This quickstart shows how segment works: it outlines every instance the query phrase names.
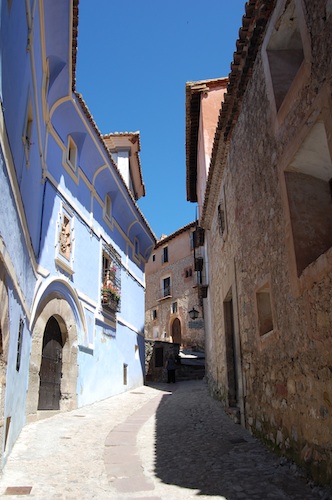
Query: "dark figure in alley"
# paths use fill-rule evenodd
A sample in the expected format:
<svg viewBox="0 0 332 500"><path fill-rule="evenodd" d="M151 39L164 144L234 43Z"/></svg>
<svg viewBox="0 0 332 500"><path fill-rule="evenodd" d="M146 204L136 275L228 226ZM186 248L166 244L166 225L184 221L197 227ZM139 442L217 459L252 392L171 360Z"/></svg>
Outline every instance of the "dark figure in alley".
<svg viewBox="0 0 332 500"><path fill-rule="evenodd" d="M166 366L168 378L167 383L175 383L175 379L176 363L173 355L170 355L170 356L166 362Z"/></svg>

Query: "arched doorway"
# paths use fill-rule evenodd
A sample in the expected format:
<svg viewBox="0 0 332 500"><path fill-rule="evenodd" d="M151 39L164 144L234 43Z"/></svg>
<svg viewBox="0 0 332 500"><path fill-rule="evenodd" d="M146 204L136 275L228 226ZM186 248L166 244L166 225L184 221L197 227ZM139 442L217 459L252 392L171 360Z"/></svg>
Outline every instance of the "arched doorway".
<svg viewBox="0 0 332 500"><path fill-rule="evenodd" d="M40 382L39 393L38 410L56 410L60 409L61 388L62 362L62 356L63 340L59 324L53 315L49 319L46 325L43 338L42 355L40 370Z"/></svg>
<svg viewBox="0 0 332 500"><path fill-rule="evenodd" d="M61 370L62 374L60 392L60 411L66 411L77 408L77 388L78 366L77 360L78 350L77 344L78 330L78 322L68 301L60 297L55 298L53 294L49 294L40 304L40 308L36 308L36 318L33 322L32 333L32 344L29 368L29 384L26 402L26 416L32 418L36 415L39 408L39 393L41 384L40 380L44 339L47 328L48 322L51 318L56 321L61 333L61 342L58 335L58 343L62 349Z"/></svg>
<svg viewBox="0 0 332 500"><path fill-rule="evenodd" d="M172 335L173 343L176 343L181 345L181 324L179 319L177 318L174 319L172 326Z"/></svg>

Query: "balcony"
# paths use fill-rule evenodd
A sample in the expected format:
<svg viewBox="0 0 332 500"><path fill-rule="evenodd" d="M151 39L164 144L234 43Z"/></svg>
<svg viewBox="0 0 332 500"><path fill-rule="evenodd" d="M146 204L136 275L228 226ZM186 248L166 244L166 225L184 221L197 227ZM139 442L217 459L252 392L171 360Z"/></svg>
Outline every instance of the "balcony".
<svg viewBox="0 0 332 500"><path fill-rule="evenodd" d="M161 293L158 299L156 300L160 301L164 300L168 298L171 298L172 296L171 286L167 286L161 290Z"/></svg>
<svg viewBox="0 0 332 500"><path fill-rule="evenodd" d="M199 248L199 247L204 245L204 240L205 232L203 227L198 226L194 232L193 234L194 248Z"/></svg>
<svg viewBox="0 0 332 500"><path fill-rule="evenodd" d="M120 308L120 297L119 292L114 289L106 288L102 288L102 299L101 301L104 308L108 309L113 312L119 312Z"/></svg>
<svg viewBox="0 0 332 500"><path fill-rule="evenodd" d="M199 284L198 287L198 297L199 299L203 299L207 298L208 285Z"/></svg>
<svg viewBox="0 0 332 500"><path fill-rule="evenodd" d="M203 257L196 257L194 261L194 270L197 271L202 271L203 269L203 264L204 262Z"/></svg>

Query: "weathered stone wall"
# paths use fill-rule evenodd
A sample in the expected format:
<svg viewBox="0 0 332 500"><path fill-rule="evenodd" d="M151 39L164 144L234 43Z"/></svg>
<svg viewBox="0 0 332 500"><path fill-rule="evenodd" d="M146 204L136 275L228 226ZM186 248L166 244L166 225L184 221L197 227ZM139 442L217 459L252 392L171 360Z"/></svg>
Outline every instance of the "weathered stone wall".
<svg viewBox="0 0 332 500"><path fill-rule="evenodd" d="M234 130L220 192L220 198L225 197L227 220L227 235L222 239L218 230L217 206L208 236L210 272L210 305L213 315L211 328L212 348L207 354L208 376L214 392L228 404L229 377L226 359L224 303L231 294L234 314L234 337L240 339L235 353L237 380L242 385L245 425L277 449L309 468L315 479L323 482L332 481L332 313L331 304L332 252L331 248L321 255L298 276L285 178L285 172L317 120L323 120L330 153L330 163L326 165L332 176L331 65L332 15L328 11L324 0L313 2L306 0L304 4L303 18L305 22L304 45L309 44L300 79L290 89L291 96L277 112L273 105L267 74L267 57L263 50L259 54L243 100L241 112ZM256 292L267 288L270 294L273 330L260 336Z"/></svg>
<svg viewBox="0 0 332 500"><path fill-rule="evenodd" d="M173 355L175 359L178 359L179 351L179 345L167 342L156 341L150 340L145 340L145 378L146 382L167 382L167 370L165 366L168 358ZM162 350L157 357L156 355L156 349Z"/></svg>
<svg viewBox="0 0 332 500"><path fill-rule="evenodd" d="M163 264L162 260L163 246L158 246L153 253L155 260L151 256L146 267L146 295L145 318L145 338L150 339L172 341L172 337L174 321L179 320L181 328L181 346L186 347L196 347L200 350L204 350L205 337L204 332L204 324L202 320L202 312L198 306L197 291L194 287L197 282L194 267L194 253L190 246L190 233L193 229L189 229L166 241L164 246L168 246L169 261ZM162 298L162 280L169 275L171 279L171 297ZM194 305L200 313L200 317L194 321L189 318L188 312ZM173 313L171 307L176 301L177 311ZM153 320L153 310L156 310L157 317Z"/></svg>

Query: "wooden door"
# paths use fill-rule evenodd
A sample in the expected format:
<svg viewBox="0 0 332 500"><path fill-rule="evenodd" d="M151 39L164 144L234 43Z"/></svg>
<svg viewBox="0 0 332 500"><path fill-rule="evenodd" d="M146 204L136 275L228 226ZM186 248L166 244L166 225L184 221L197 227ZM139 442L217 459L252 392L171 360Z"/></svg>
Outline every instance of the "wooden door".
<svg viewBox="0 0 332 500"><path fill-rule="evenodd" d="M38 410L58 410L60 407L61 385L62 359L62 350L63 344L61 332L58 323L54 317L51 317L48 321L45 329L43 342L41 368L40 369L40 384Z"/></svg>
<svg viewBox="0 0 332 500"><path fill-rule="evenodd" d="M173 323L172 326L172 335L173 343L181 344L182 339L181 338L181 324L179 319L177 318L176 318Z"/></svg>

